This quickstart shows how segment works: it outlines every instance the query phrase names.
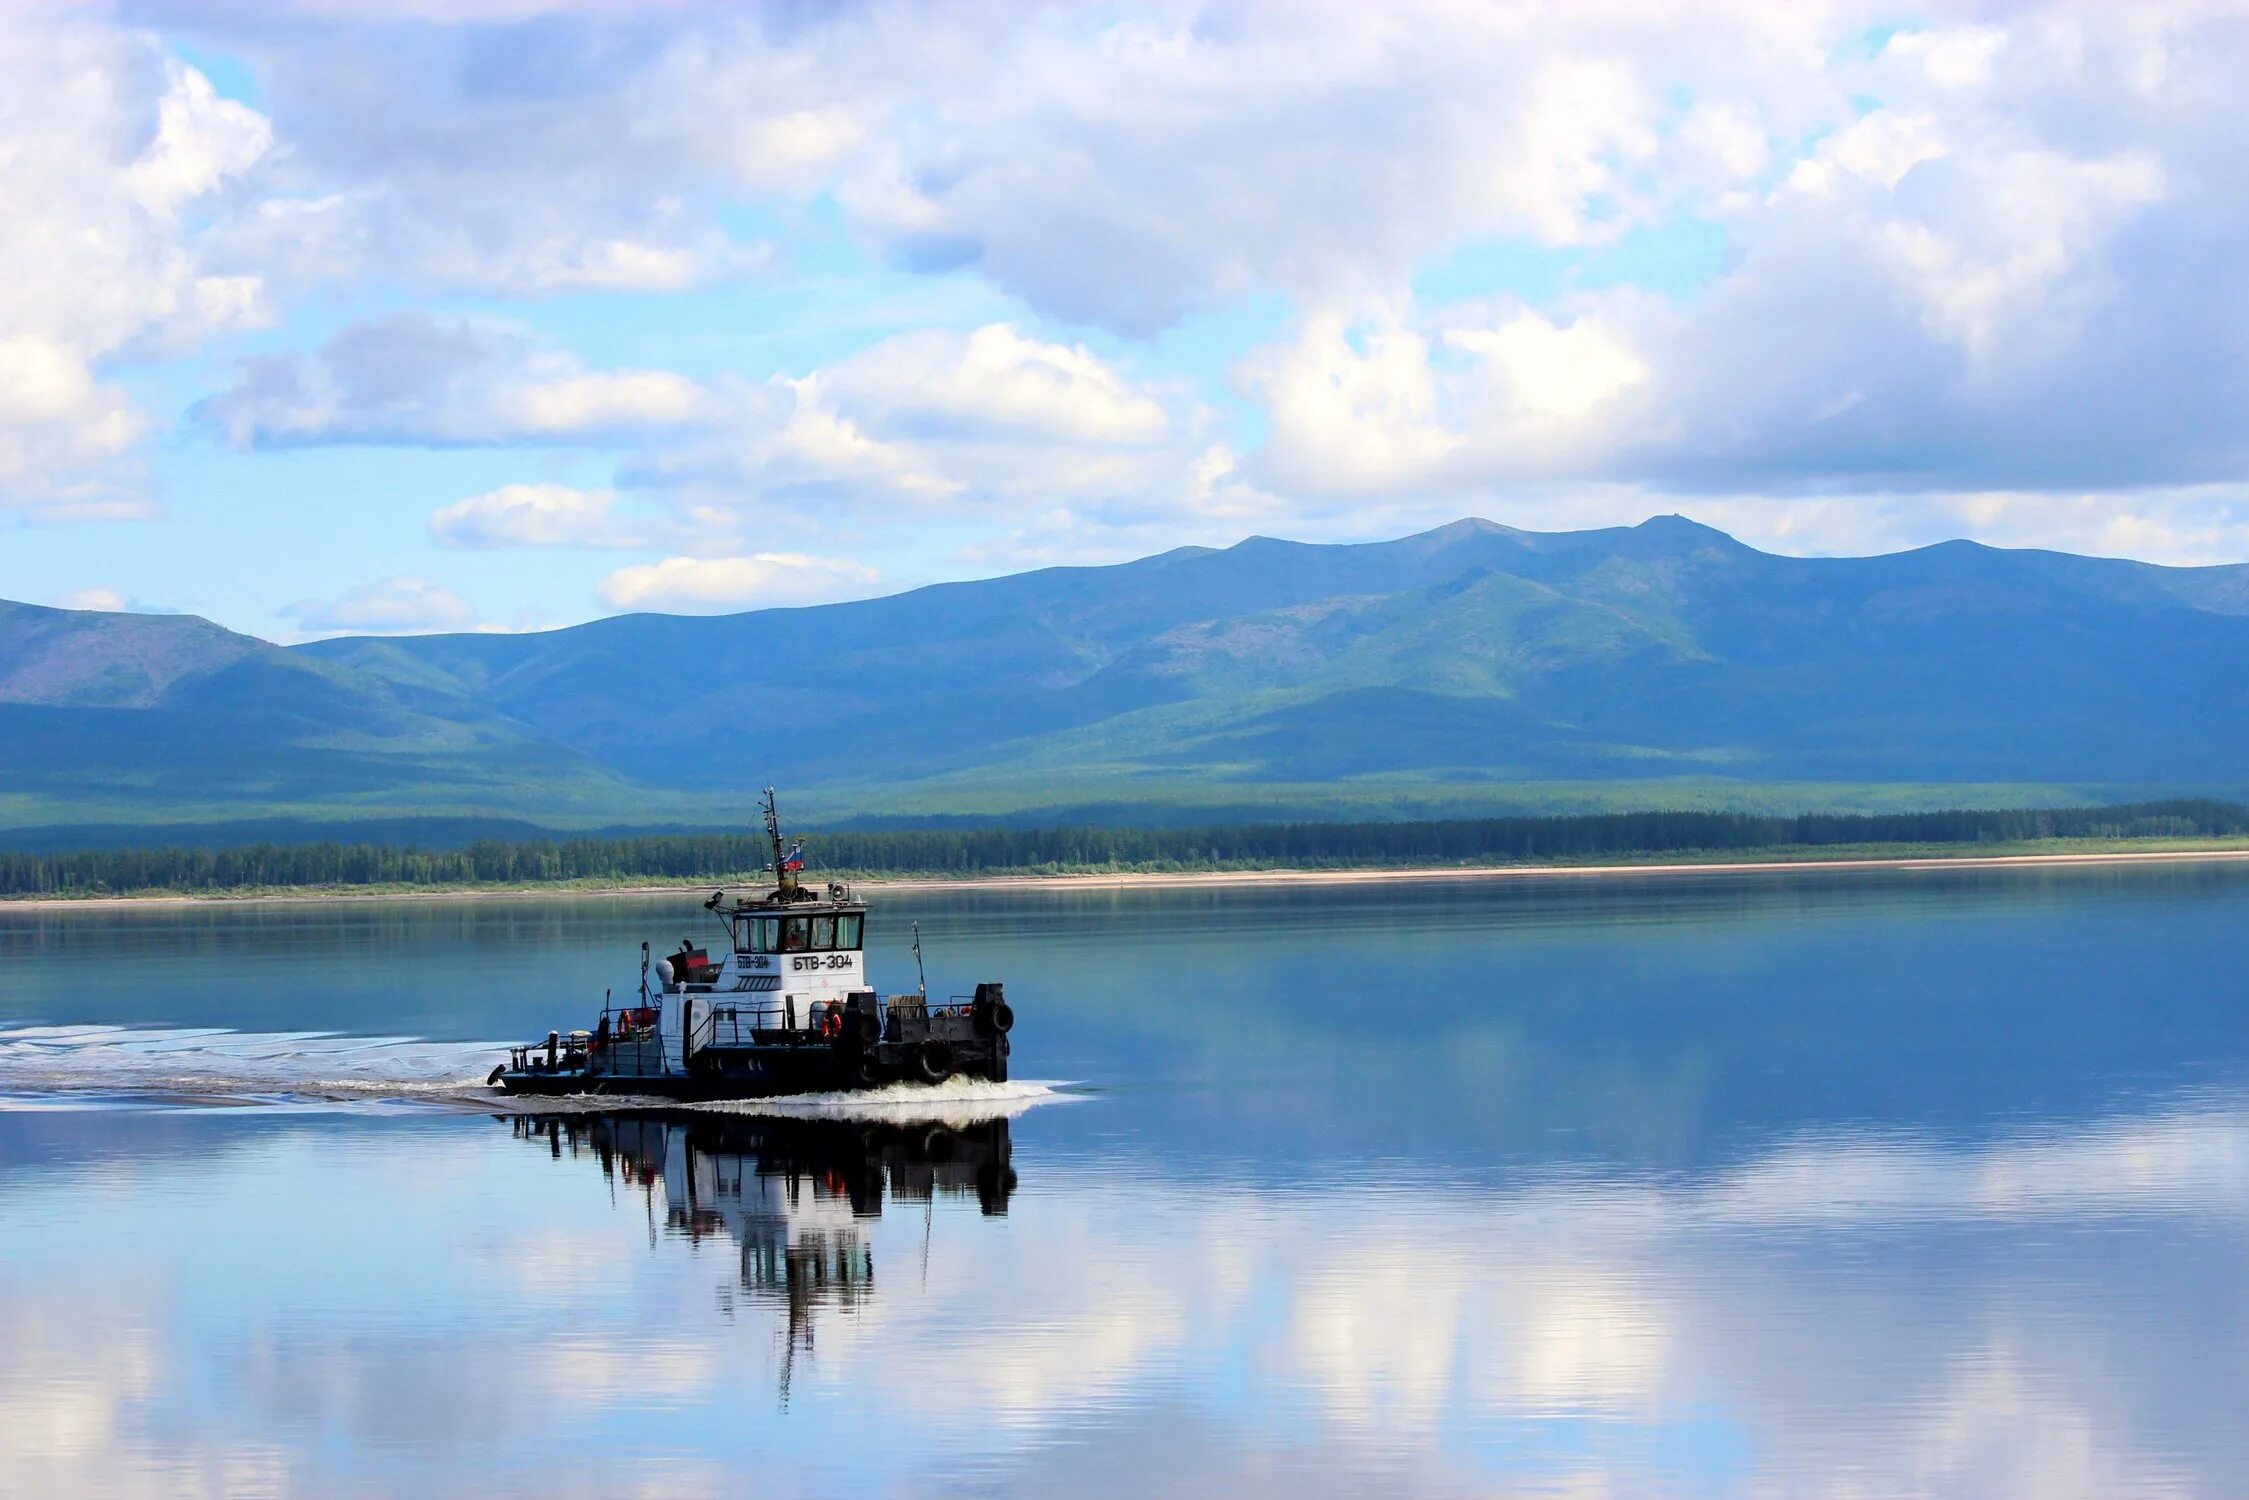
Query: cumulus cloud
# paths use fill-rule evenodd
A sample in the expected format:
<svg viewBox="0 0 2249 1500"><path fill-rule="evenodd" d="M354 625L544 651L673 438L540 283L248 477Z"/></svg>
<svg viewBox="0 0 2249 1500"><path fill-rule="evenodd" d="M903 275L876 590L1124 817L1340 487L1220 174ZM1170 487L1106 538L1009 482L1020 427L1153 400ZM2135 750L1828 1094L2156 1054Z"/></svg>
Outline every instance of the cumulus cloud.
<svg viewBox="0 0 2249 1500"><path fill-rule="evenodd" d="M180 4L146 7L151 18L249 61L290 149L272 176L264 211L229 224L230 241L244 257L284 256L306 275L331 280L380 275L526 297L579 291L676 292L759 271L770 262L770 246L728 233L710 179L673 130L661 129L641 79L667 48L693 35L684 16L486 10L473 6L287 15L266 7Z"/></svg>
<svg viewBox="0 0 2249 1500"><path fill-rule="evenodd" d="M675 545L736 546L747 526L815 504L872 519L977 515L1012 520L1028 505L1095 524L1266 512L1272 501L1246 482L1237 452L1214 436L1212 412L1183 385L1142 381L1082 345L1037 338L1014 324L903 333L800 375L698 382L665 370L594 370L497 322L401 314L344 328L314 352L243 359L233 386L196 406L197 419L239 446L273 448L339 443L454 445L594 444L624 451L620 482L662 503L665 519L629 522L619 513L617 489L516 484L451 503L431 514L428 532L441 545L458 547Z"/></svg>
<svg viewBox="0 0 2249 1500"><path fill-rule="evenodd" d="M365 212L414 218L428 241L498 278L536 288L609 264L624 283L685 285L697 255L669 250L715 196L794 199L832 192L859 229L908 266L970 266L1042 312L1143 331L1247 292L1280 289L1305 304L1298 375L1323 367L1352 397L1290 388L1287 355L1267 350L1251 366L1285 428L1325 403L1365 445L1274 452L1263 473L1322 472L1319 486L1504 483L1520 471L1642 477L1658 486L2041 484L2095 461L2145 482L2205 478L2234 464L2235 377L2183 395L2204 451L2116 429L2125 414L2178 411L2149 397L2112 403L2172 338L2205 367L2237 368L2243 307L2205 317L2199 275L2248 229L2225 163L2241 158L2237 112L2212 107L2244 60L2237 37L2199 7L2059 7L1897 31L1867 56L1877 9L1851 0L1695 10L1621 0L1568 9L1507 3L1470 10L1429 0L1404 7L1260 4L989 13L884 3L817 14L483 15L348 38L396 56L387 74L322 34L228 30L263 63L296 160ZM1723 279L1685 309L1638 305L1398 312L1407 277L1463 243L1512 241L1575 250L1695 216L1724 225L1735 260ZM974 490L894 446L912 411L892 411L888 439L815 388L776 406L802 415L776 451L901 495ZM1538 405L1608 430L1567 439L1550 420L1525 455L1471 422L1533 417ZM586 430L600 420L555 390L503 431ZM931 422L973 417L926 368L897 374ZM1035 401L1068 382L1033 383L1017 405L988 371L983 412L1047 422ZM1152 432L1159 413L1092 409L1078 387L1069 416ZM587 389L585 402L643 408L623 390ZM691 405L688 391L641 392L660 407ZM1023 363L991 335L1003 368Z"/></svg>
<svg viewBox="0 0 2249 1500"><path fill-rule="evenodd" d="M1923 519L1973 514L1972 498L2100 495L2174 540L2224 531L2190 509L2249 470L2249 288L2229 272L2249 235L2249 118L2233 108L2249 36L2224 4L1932 6L1907 24L1870 0L1711 4L1245 0L994 10L887 1L816 9L433 4L385 14L152 0L129 17L246 62L259 81L258 110L224 99L147 37L75 11L1 20L0 127L19 148L1 162L0 354L0 507L55 516L145 511L133 460L151 426L104 369L260 318L308 285L521 294L679 292L776 263L764 238L814 204L899 267L971 271L1016 303L1006 322L903 336L789 379L693 379L665 369L597 369L508 324L408 315L353 326L313 353L259 356L199 414L236 443L600 444L624 449L617 485L658 489L682 516L740 517L815 502L880 516L1001 520L1024 536L1175 539L1226 517L1321 531L1470 507L1545 522L1559 485L1701 509L1757 495L1794 509L1770 525L1848 529L1825 497L1921 497ZM1142 380L1056 326L1145 334L1252 297L1287 308L1284 337L1230 357L1246 421ZM1466 299L1413 288L1434 263L1483 250L1565 267L1558 287ZM1653 293L1587 270L1604 246L1659 263L1676 235L1722 236L1723 256Z"/></svg>
<svg viewBox="0 0 2249 1500"><path fill-rule="evenodd" d="M1238 377L1266 410L1271 429L1259 465L1273 487L1294 496L1368 496L1410 491L1458 492L1486 484L1534 480L1603 465L1621 430L1620 417L1651 372L1618 315L1592 308L1554 319L1517 303L1458 318L1431 317L1419 328L1385 307L1356 322L1333 313L1309 317L1292 341L1245 360Z"/></svg>
<svg viewBox="0 0 2249 1500"><path fill-rule="evenodd" d="M443 319L420 313L403 313L341 329L313 353L254 356L239 360L235 385L195 406L195 417L239 446L282 447L338 442L413 444L577 443L708 422L720 412L714 393L680 374L659 370L588 371L570 354L544 348L519 331L489 320Z"/></svg>
<svg viewBox="0 0 2249 1500"><path fill-rule="evenodd" d="M430 538L446 548L660 546L684 552L751 552L760 527L813 506L876 522L971 518L1062 533L1178 544L1156 528L1273 516L1277 502L1248 481L1239 452L1215 435L1213 413L1182 383L1144 381L1083 345L1038 338L1015 324L904 333L807 372L753 381L730 375L702 383L662 370L593 370L499 322L402 314L344 328L315 351L241 360L234 385L194 408L200 422L243 448L279 448L341 443L608 446L623 454L617 486L511 485L446 504L429 515ZM619 502L625 489L638 492L637 513Z"/></svg>
<svg viewBox="0 0 2249 1500"><path fill-rule="evenodd" d="M429 519L429 534L440 546L479 549L519 547L616 547L636 545L635 533L619 525L613 514L617 495L612 489L583 490L555 484L512 484L441 507Z"/></svg>
<svg viewBox="0 0 2249 1500"><path fill-rule="evenodd" d="M477 613L469 601L449 588L417 577L395 576L369 584L330 600L298 602L281 611L307 631L317 633L361 632L379 634L405 634L464 629L473 624Z"/></svg>
<svg viewBox="0 0 2249 1500"><path fill-rule="evenodd" d="M71 591L55 598L50 602L56 607L69 610L113 613L126 611L130 607L124 595L117 589L106 586L92 586Z"/></svg>
<svg viewBox="0 0 2249 1500"><path fill-rule="evenodd" d="M151 513L135 455L151 419L103 375L105 363L126 353L177 351L212 330L244 325L265 316L260 283L254 275L214 273L207 263L207 232L190 211L243 175L266 153L272 137L264 117L217 95L202 74L162 55L153 40L79 19L12 10L0 14L0 509L40 519L127 517Z"/></svg>
<svg viewBox="0 0 2249 1500"><path fill-rule="evenodd" d="M877 570L847 559L790 553L761 553L749 556L699 558L679 556L614 571L599 586L603 602L616 609L691 614L823 602L868 596L879 579Z"/></svg>
<svg viewBox="0 0 2249 1500"><path fill-rule="evenodd" d="M252 57L289 139L298 198L323 204L335 253L456 282L532 292L583 285L673 289L739 271L764 253L723 233L718 198L800 201L832 193L858 229L904 266L973 266L1041 311L1143 332L1243 292L1276 287L1303 295L1389 284L1466 237L1515 235L1558 246L1598 242L1679 204L1685 159L1698 163L1689 203L1760 168L1759 131L1794 137L1848 114L1848 99L1818 73L1872 16L1858 3L1774 7L1737 0L1689 15L1648 0L1616 0L1559 11L1524 0L1471 8L1434 0L1371 9L1339 0L990 10L879 2L821 10L590 9L574 15L435 9L383 28L283 24L233 5L168 4L155 13ZM1702 100L1755 87L1754 111Z"/></svg>
<svg viewBox="0 0 2249 1500"><path fill-rule="evenodd" d="M1136 381L1086 348L1034 338L1013 325L993 324L966 333L932 330L901 334L803 376L778 378L746 394L730 419L705 440L655 454L629 476L672 493L691 511L738 511L816 502L886 513L1006 509L1023 503L1084 505L1174 513L1208 489L1191 471L1210 452L1210 414L1188 391Z"/></svg>
<svg viewBox="0 0 2249 1500"><path fill-rule="evenodd" d="M1244 360L1240 377L1273 418L1259 471L1290 493L1455 494L1544 480L1628 483L1677 494L2032 494L2103 489L2118 494L2240 481L2249 468L2249 294L2208 271L2249 234L2249 211L2228 185L2249 137L2235 112L2195 109L2190 102L2249 57L2208 38L2229 64L2170 51L2166 88L2152 97L2135 80L2146 59L2121 36L2133 23L2028 19L2005 36L1903 33L1858 74L1873 104L1825 136L1725 220L1731 259L1717 279L1683 300L1622 287L1570 294L1551 303L1380 303L1308 313L1286 341Z"/></svg>
<svg viewBox="0 0 2249 1500"><path fill-rule="evenodd" d="M1029 338L1013 325L993 324L964 335L933 331L903 335L812 379L813 396L832 395L866 414L875 427L906 437L921 431L949 439L991 437L1092 445L1149 446L1169 436L1173 420L1161 404L1084 348Z"/></svg>
<svg viewBox="0 0 2249 1500"><path fill-rule="evenodd" d="M1239 294L1276 286L1316 298L1395 285L1422 259L1472 236L1517 236L1557 246L1608 237L1636 194L1634 178L1660 151L1661 98L1623 57L1573 45L1575 26L1562 19L1549 45L1526 46L1520 9L1258 5L1110 13L1099 28L1060 10L1004 40L985 86L925 101L939 128L891 133L846 171L839 194L858 222L908 264L969 264L1045 311L1145 332Z"/></svg>

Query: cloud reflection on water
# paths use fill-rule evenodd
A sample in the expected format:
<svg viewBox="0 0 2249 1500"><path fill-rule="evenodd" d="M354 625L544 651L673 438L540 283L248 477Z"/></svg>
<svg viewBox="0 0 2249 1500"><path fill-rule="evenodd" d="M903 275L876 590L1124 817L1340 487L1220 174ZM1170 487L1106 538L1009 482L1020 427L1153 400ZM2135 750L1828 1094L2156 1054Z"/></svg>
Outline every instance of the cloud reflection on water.
<svg viewBox="0 0 2249 1500"><path fill-rule="evenodd" d="M679 1163L602 1171L587 1120L549 1144L485 1122L222 1122L225 1145L102 1173L0 1171L0 1493L329 1493L360 1488L507 1493L953 1491L1328 1493L2229 1494L2249 1486L2249 1439L2235 1396L2249 1385L2249 1109L2205 1099L1965 1149L1899 1134L1803 1136L1721 1169L1661 1176L1554 1170L1465 1186L1424 1171L1273 1187L1040 1150L1035 1121L1013 1125L1021 1188L995 1206L968 1160L941 1175L891 1149L880 1186L817 1143L854 1125L790 1121L791 1137L710 1134L694 1202ZM817 1238L820 1255L864 1254L865 1286L805 1292L789 1258Z"/></svg>

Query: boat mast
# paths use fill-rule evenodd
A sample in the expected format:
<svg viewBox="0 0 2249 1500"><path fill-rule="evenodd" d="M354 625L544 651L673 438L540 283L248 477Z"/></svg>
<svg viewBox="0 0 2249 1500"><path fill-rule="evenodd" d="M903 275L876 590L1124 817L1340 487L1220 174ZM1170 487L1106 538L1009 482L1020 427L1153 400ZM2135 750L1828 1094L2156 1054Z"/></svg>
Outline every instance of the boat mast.
<svg viewBox="0 0 2249 1500"><path fill-rule="evenodd" d="M764 791L762 805L765 828L771 851L771 866L776 875L778 885L777 894L784 902L792 899L797 892L797 882L794 872L788 868L778 819L775 788L768 786Z"/></svg>

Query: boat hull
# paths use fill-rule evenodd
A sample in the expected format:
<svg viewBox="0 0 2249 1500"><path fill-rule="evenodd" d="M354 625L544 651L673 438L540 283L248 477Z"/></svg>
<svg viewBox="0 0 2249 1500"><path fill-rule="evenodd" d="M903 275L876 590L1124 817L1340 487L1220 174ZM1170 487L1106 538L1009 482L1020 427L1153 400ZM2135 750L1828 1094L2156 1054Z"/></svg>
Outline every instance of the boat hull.
<svg viewBox="0 0 2249 1500"><path fill-rule="evenodd" d="M1005 1081L1010 1045L1005 1035L878 1043L862 1047L783 1045L701 1049L687 1071L610 1071L598 1060L583 1069L496 1069L490 1082L509 1096L611 1096L698 1102L773 1098L797 1094L865 1091L906 1082L934 1084L956 1076Z"/></svg>
<svg viewBox="0 0 2249 1500"><path fill-rule="evenodd" d="M493 1085L507 1095L523 1097L604 1096L639 1099L655 1098L687 1103L782 1097L792 1094L831 1092L840 1087L807 1082L786 1085L750 1085L739 1081L703 1079L681 1074L631 1076L572 1074L507 1074Z"/></svg>

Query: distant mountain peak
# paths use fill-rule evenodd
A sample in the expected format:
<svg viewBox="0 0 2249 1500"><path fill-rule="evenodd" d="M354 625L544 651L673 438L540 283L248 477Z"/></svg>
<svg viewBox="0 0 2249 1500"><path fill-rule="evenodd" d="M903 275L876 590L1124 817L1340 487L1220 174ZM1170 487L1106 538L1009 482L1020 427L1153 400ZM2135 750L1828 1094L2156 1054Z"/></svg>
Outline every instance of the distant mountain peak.
<svg viewBox="0 0 2249 1500"><path fill-rule="evenodd" d="M1629 530L1642 535L1721 543L1730 548L1753 550L1729 533L1679 513L1668 513L1649 517Z"/></svg>
<svg viewBox="0 0 2249 1500"><path fill-rule="evenodd" d="M143 707L156 703L181 682L206 676L244 659L268 654L275 661L288 660L276 646L232 632L201 617L72 610L25 604L0 604L0 703Z"/></svg>
<svg viewBox="0 0 2249 1500"><path fill-rule="evenodd" d="M1658 531L1675 530L1722 535L1727 535L1682 513L1672 512L1649 516L1632 529Z"/></svg>
<svg viewBox="0 0 2249 1500"><path fill-rule="evenodd" d="M1475 535L1487 535L1517 537L1528 534L1519 529L1478 516L1468 516L1419 534L1419 538L1432 538L1455 539Z"/></svg>

